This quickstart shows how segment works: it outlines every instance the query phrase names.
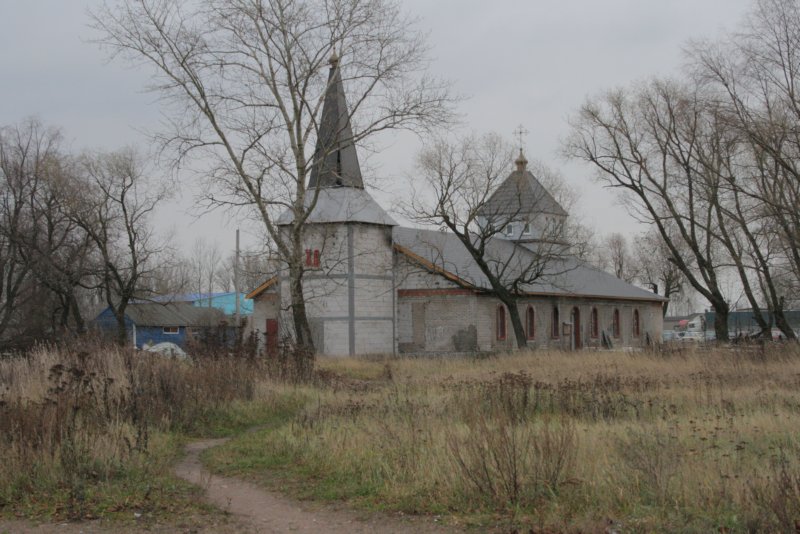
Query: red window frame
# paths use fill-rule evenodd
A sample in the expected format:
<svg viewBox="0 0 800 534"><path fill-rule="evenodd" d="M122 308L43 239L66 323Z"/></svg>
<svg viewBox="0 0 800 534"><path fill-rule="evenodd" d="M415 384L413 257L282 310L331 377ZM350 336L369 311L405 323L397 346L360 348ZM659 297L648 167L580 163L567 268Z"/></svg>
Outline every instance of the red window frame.
<svg viewBox="0 0 800 534"><path fill-rule="evenodd" d="M526 327L527 339L531 340L535 339L535 311L533 307L529 305L526 311Z"/></svg>
<svg viewBox="0 0 800 534"><path fill-rule="evenodd" d="M306 255L305 262L306 267L319 268L321 263L321 258L319 249L306 249L305 252Z"/></svg>
<svg viewBox="0 0 800 534"><path fill-rule="evenodd" d="M505 309L501 303L496 309L496 336L497 340L505 340L507 336Z"/></svg>
<svg viewBox="0 0 800 534"><path fill-rule="evenodd" d="M560 329L560 316L558 306L554 306L552 310L551 317L551 337L554 339L558 339L560 336L559 327Z"/></svg>

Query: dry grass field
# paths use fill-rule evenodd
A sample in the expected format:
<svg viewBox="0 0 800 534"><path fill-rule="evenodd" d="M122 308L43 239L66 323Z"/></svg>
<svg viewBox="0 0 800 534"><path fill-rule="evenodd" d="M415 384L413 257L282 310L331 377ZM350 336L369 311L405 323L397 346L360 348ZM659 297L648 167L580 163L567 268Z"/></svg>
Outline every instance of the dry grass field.
<svg viewBox="0 0 800 534"><path fill-rule="evenodd" d="M320 360L312 383L299 385L275 379L263 362L233 358L206 358L189 363L102 348L80 351L42 349L23 358L0 361L0 515L59 519L110 518L144 514L160 520L171 515L216 513L197 504L197 490L171 477L169 468L188 436L234 435L230 442L206 453L205 461L216 472L244 477L303 498L342 501L361 509L440 515L445 523L506 531L523 528L539 532L570 531L793 532L800 517L800 349L795 345L704 350L688 347L675 352L533 352L482 358Z"/></svg>
<svg viewBox="0 0 800 534"><path fill-rule="evenodd" d="M303 388L306 406L283 426L245 435L208 454L207 461L220 472L245 476L313 498L343 499L364 507L448 516L451 522L510 530L521 527L542 531L658 531L705 532L794 531L800 512L800 353L795 345L765 348L702 350L686 349L671 354L608 352L555 353L539 352L480 359L327 360L320 362L318 386Z"/></svg>

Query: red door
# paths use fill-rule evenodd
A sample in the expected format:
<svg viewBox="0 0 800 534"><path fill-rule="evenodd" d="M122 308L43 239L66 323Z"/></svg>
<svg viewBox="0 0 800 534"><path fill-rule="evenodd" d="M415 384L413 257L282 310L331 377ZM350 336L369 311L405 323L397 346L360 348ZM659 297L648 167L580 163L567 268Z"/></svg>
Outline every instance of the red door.
<svg viewBox="0 0 800 534"><path fill-rule="evenodd" d="M266 344L267 354L271 356L277 354L278 346L278 319L266 319Z"/></svg>

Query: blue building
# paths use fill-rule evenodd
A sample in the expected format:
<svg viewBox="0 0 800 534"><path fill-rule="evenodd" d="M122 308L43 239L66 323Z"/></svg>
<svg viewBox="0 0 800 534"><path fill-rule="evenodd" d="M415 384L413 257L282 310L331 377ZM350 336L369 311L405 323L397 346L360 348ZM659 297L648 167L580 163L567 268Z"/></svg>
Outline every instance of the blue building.
<svg viewBox="0 0 800 534"><path fill-rule="evenodd" d="M141 349L144 344L151 345L162 342L172 342L185 350L190 341L206 342L211 334L217 335L221 328L231 341L235 338L232 327L227 326L225 313L216 308L198 307L189 302L177 303L132 303L128 305L125 315L125 321L131 345ZM94 320L94 324L104 336L115 337L117 326L116 319L110 308L106 308Z"/></svg>
<svg viewBox="0 0 800 534"><path fill-rule="evenodd" d="M193 294L185 295L176 297L176 301L190 302L196 307L209 307L218 309L227 315L232 316L236 313L236 292L218 292L220 293ZM240 293L240 315L244 317L252 315L253 311L253 299L247 299L244 293Z"/></svg>

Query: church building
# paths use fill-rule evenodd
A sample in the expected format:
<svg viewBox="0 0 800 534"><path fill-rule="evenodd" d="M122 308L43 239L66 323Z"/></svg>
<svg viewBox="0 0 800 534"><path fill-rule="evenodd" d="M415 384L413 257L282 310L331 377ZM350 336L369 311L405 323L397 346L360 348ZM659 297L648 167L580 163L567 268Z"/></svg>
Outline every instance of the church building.
<svg viewBox="0 0 800 534"><path fill-rule="evenodd" d="M332 356L375 354L431 354L484 352L513 348L515 339L506 307L491 295L489 281L459 239L451 233L399 226L365 189L352 135L338 63L334 58L324 102L317 149L334 147L311 172L309 190L317 192L316 203L306 222L304 288L307 312L317 353ZM662 339L662 297L634 286L574 258L566 258L550 268L553 272L519 288L518 312L523 321L529 347L573 350L591 347L639 347ZM566 221L567 213L527 168L527 162L521 152L514 170L485 205L482 216L487 223L503 217L502 232L488 242L485 257L508 262L511 272L538 260L537 244L545 238L548 228ZM291 302L286 271L275 274L246 296L255 300L251 326L256 331L266 351L274 351L291 333ZM288 228L294 215L288 211L276 220L279 227Z"/></svg>

